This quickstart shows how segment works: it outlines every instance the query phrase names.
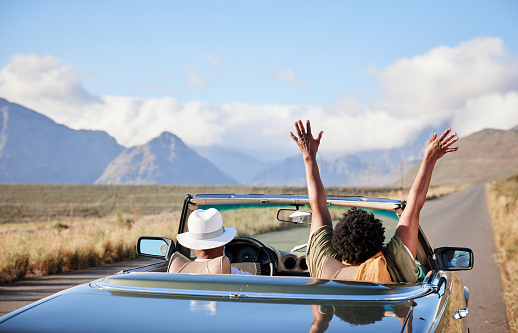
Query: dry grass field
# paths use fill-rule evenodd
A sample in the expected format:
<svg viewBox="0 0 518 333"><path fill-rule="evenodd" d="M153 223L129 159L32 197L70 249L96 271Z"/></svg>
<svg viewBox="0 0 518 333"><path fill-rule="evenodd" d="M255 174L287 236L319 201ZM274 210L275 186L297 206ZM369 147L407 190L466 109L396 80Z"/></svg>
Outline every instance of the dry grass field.
<svg viewBox="0 0 518 333"><path fill-rule="evenodd" d="M38 276L51 274L114 262L135 256L135 243L138 237L144 235L160 235L175 238L183 202L185 194L218 193L235 193L306 194L306 187L224 186L108 186L86 185L0 185L0 249L0 283L8 283L30 276ZM247 214L255 214L254 224L247 224L242 213L236 212L225 216L225 226L237 228L240 235L252 235L288 227L292 225L269 219L261 220L261 216L273 216L247 210ZM400 199L407 193L385 188L365 188L327 187L328 195L340 196L353 195L384 197ZM457 187L433 188L429 191L431 197L458 189Z"/></svg>
<svg viewBox="0 0 518 333"><path fill-rule="evenodd" d="M73 219L79 217L103 217L116 214L118 210L122 210L124 214L151 215L181 210L185 194L228 193L235 193L258 194L262 193L277 194L306 194L306 187L284 186L168 186L108 185L20 185L0 184L0 224L42 221L52 221L58 219ZM346 195L377 196L387 193L387 188L382 188L327 187L328 195Z"/></svg>
<svg viewBox="0 0 518 333"><path fill-rule="evenodd" d="M497 258L501 272L504 290L504 299L506 304L511 331L518 332L518 225L518 175L505 181L500 181L496 183L487 185L487 189L488 205L492 220L492 225L497 251Z"/></svg>

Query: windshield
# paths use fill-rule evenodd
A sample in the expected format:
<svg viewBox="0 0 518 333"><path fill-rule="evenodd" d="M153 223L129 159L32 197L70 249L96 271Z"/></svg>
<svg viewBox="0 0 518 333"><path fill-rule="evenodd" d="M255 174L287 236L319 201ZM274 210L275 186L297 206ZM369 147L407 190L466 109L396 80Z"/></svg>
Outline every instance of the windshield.
<svg viewBox="0 0 518 333"><path fill-rule="evenodd" d="M219 210L222 215L225 227L233 228L237 228L237 236L251 236L265 244L276 248L280 250L291 252L306 252L305 245L308 241L310 226L307 224L299 224L287 222L282 222L277 220L277 213L279 209L296 209L292 206L288 205L264 206L266 205L217 205L211 206L201 204L198 208L202 209L215 208ZM382 221L385 229L385 244L387 244L393 236L398 222L397 214L393 211L389 211L374 209L364 209ZM345 207L329 207L330 212L333 220L333 225L337 224L339 218L351 208ZM298 209L305 212L311 212L310 206L303 206Z"/></svg>

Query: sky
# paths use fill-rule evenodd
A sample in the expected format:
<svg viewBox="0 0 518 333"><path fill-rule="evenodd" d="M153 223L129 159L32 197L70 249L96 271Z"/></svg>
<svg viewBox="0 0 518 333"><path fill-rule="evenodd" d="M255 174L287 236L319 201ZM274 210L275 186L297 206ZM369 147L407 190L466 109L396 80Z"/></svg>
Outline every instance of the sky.
<svg viewBox="0 0 518 333"><path fill-rule="evenodd" d="M191 146L220 146L265 160L272 160L297 154L298 150L289 135L297 119L310 120L314 131L324 130L320 151L329 155L402 146L415 138L421 131L449 126L462 137L486 128L509 129L518 125L518 0L476 1L285 1L100 1L0 0L0 97L30 108L74 129L104 130L126 147L144 144L164 131L174 133Z"/></svg>

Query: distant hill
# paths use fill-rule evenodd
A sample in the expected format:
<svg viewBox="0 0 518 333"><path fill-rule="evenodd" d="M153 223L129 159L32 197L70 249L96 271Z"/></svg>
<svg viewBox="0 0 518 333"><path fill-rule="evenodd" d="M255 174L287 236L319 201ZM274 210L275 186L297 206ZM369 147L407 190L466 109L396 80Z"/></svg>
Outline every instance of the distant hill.
<svg viewBox="0 0 518 333"><path fill-rule="evenodd" d="M361 158L355 155L345 155L336 159L321 162L321 173L323 181L328 184L336 185L367 186L371 184L371 178L377 176L386 172L376 164Z"/></svg>
<svg viewBox="0 0 518 333"><path fill-rule="evenodd" d="M213 164L190 148L178 137L168 132L164 132L158 137L143 145L129 148L120 153L108 166L102 175L95 184L181 184L230 185L237 185L237 181L221 171Z"/></svg>
<svg viewBox="0 0 518 333"><path fill-rule="evenodd" d="M429 127L423 130L414 137L409 139L407 143L399 147L387 149L378 149L374 150L357 152L354 155L361 159L375 164L378 172L385 174L392 172L395 169L399 169L401 164L408 165L412 165L420 161L423 155L426 144L436 130L436 129ZM449 125L443 124L438 126L438 128L447 128Z"/></svg>
<svg viewBox="0 0 518 333"><path fill-rule="evenodd" d="M256 173L249 182L249 184L256 185L281 185L279 184L294 186L298 186L305 185L306 181L303 161L301 156L296 155L279 162L275 163Z"/></svg>
<svg viewBox="0 0 518 333"><path fill-rule="evenodd" d="M394 181L390 172L385 172L374 163L369 162L354 155L345 155L335 159L322 159L318 158L318 163L323 184L327 186L383 186ZM304 162L301 155L295 155L262 170L255 175L250 182L250 184L257 185L281 185L302 186L306 185L306 173L304 169Z"/></svg>
<svg viewBox="0 0 518 333"><path fill-rule="evenodd" d="M437 162L432 179L432 185L459 183L471 183L484 182L506 178L518 174L518 126L510 130L503 130L487 129L459 139L456 146L459 146L459 151L446 155ZM419 164L416 164L405 177L405 182L406 186L410 186L418 170Z"/></svg>
<svg viewBox="0 0 518 333"><path fill-rule="evenodd" d="M249 184L253 176L260 171L267 168L268 164L253 157L217 146L212 146L208 147L193 147L200 155L208 159L222 171L228 175L232 175L232 177L242 184Z"/></svg>
<svg viewBox="0 0 518 333"><path fill-rule="evenodd" d="M510 130L499 130L487 129L463 138L458 141L459 151L448 155L439 160L435 168L432 180L433 185L460 183L484 182L506 178L518 174L518 126ZM427 129L408 147L362 152L352 155L347 155L334 159L323 159L318 161L323 182L327 186L401 186L410 187L417 173L426 143L431 135ZM305 176L303 162L300 156L289 158L275 165L256 174L251 183L261 185L305 185Z"/></svg>
<svg viewBox="0 0 518 333"><path fill-rule="evenodd" d="M0 183L51 183L92 184L103 172L106 167L124 148L116 142L114 138L102 131L74 130L59 124L45 116L22 106L0 98Z"/></svg>
<svg viewBox="0 0 518 333"><path fill-rule="evenodd" d="M423 155L425 144L433 132L433 128L427 128L420 133L407 144L400 147L357 152L353 154L346 154L336 158L323 158L317 157L322 178L325 186L387 186L397 182L401 183L401 169L408 171ZM267 185L291 185L304 186L306 182L303 162L301 156L293 156L264 168L249 180L247 184Z"/></svg>
<svg viewBox="0 0 518 333"><path fill-rule="evenodd" d="M355 155L345 155L335 159L318 159L318 162L322 180L325 186L385 186L394 182L400 179L400 175L399 168L388 171L374 163L360 158ZM296 155L262 170L253 177L250 184L259 185L281 185L302 186L306 185L305 171L303 161L301 155Z"/></svg>

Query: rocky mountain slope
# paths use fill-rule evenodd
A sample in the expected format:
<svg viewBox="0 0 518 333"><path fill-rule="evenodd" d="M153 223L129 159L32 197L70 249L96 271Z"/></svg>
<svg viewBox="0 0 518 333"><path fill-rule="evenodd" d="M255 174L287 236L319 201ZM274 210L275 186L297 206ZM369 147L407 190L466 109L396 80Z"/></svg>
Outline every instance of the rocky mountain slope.
<svg viewBox="0 0 518 333"><path fill-rule="evenodd" d="M213 164L190 148L177 136L168 132L164 132L159 136L146 144L126 149L115 159L110 163L102 175L95 184L181 184L234 185L238 182L222 172Z"/></svg>
<svg viewBox="0 0 518 333"><path fill-rule="evenodd" d="M193 147L201 156L206 158L214 164L219 169L230 175L241 184L248 184L253 175L268 167L269 164L248 155L233 151L217 146L211 146L209 147Z"/></svg>
<svg viewBox="0 0 518 333"><path fill-rule="evenodd" d="M458 142L459 151L447 155L440 159L437 164L432 179L432 185L459 183L471 183L484 182L507 178L518 174L518 126L510 130L501 130L489 129L483 130L461 139ZM415 165L405 177L405 185L410 187L410 183L417 173L418 165Z"/></svg>
<svg viewBox="0 0 518 333"><path fill-rule="evenodd" d="M444 157L437 163L432 180L432 185L459 183L483 182L506 178L518 174L518 127L510 130L501 130L487 129L459 139L458 143L459 151ZM319 160L319 167L324 185L351 186L387 186L400 187L403 183L405 187L411 186L420 164L425 145L431 134L427 133L419 138L419 142L410 147L406 147L360 153L352 155L347 155L334 159L325 159ZM305 176L303 162L300 156L294 156L259 172L251 181L252 184L267 185L305 185Z"/></svg>
<svg viewBox="0 0 518 333"><path fill-rule="evenodd" d="M106 167L124 148L104 131L74 130L57 123L43 115L19 105L0 99L0 183L61 183L92 184L103 172Z"/></svg>

